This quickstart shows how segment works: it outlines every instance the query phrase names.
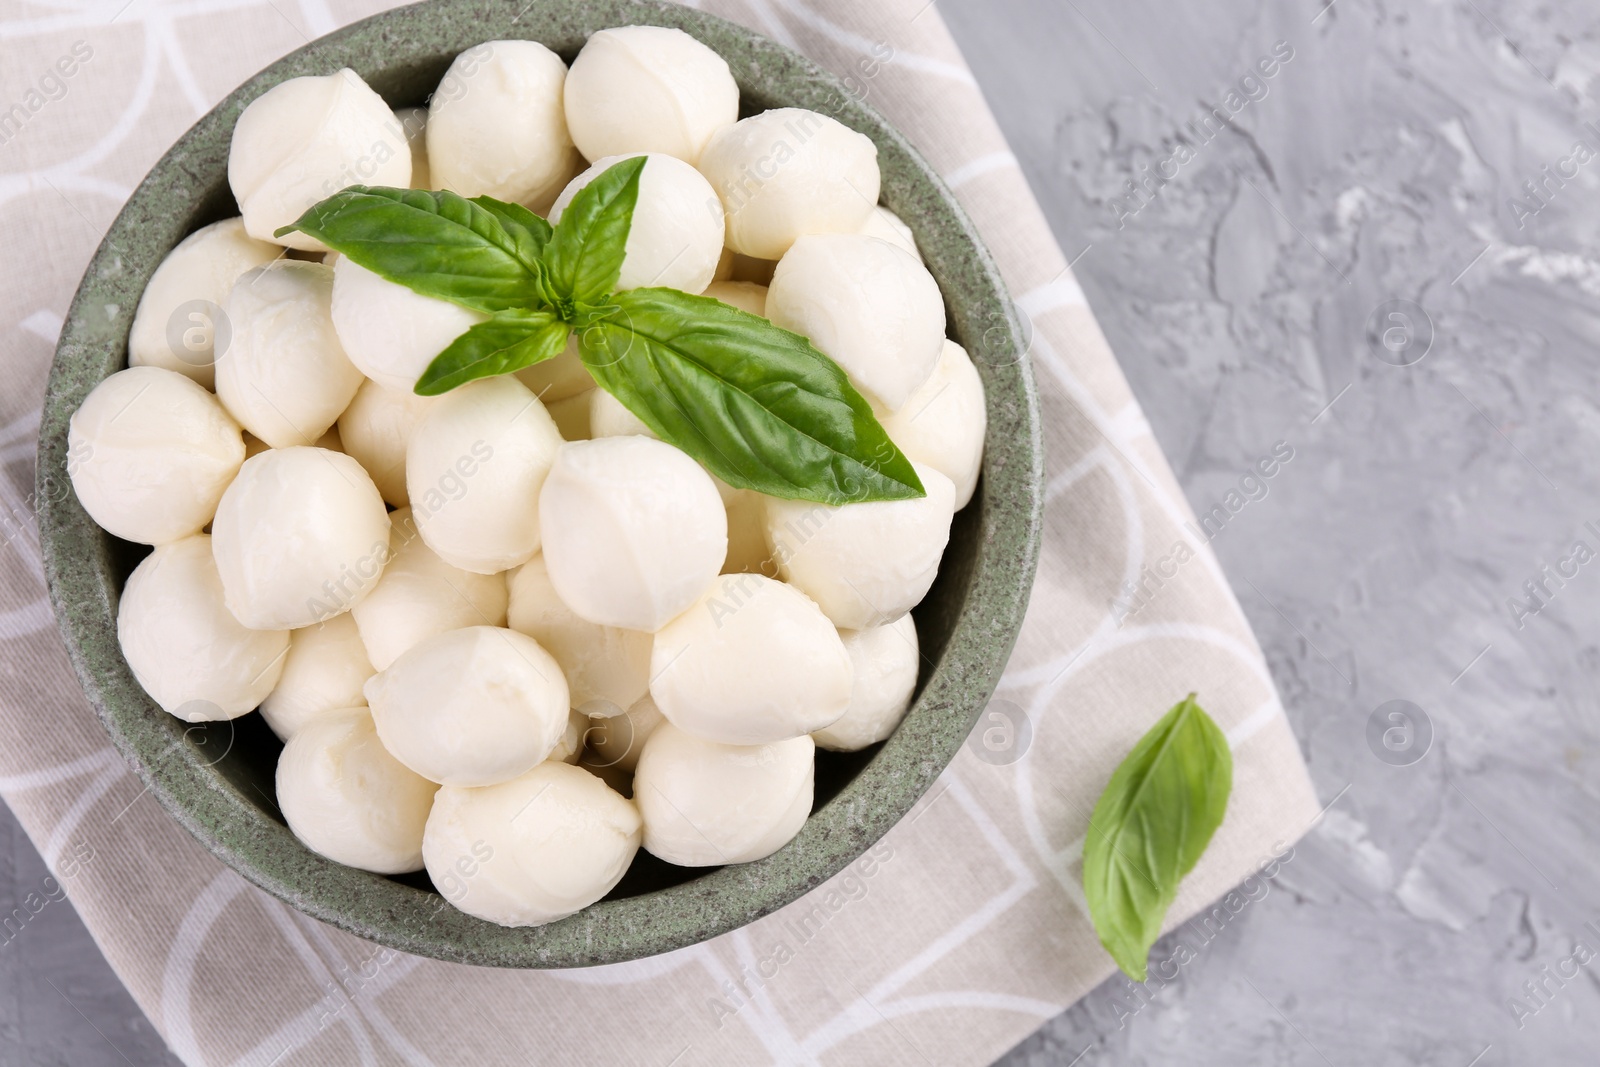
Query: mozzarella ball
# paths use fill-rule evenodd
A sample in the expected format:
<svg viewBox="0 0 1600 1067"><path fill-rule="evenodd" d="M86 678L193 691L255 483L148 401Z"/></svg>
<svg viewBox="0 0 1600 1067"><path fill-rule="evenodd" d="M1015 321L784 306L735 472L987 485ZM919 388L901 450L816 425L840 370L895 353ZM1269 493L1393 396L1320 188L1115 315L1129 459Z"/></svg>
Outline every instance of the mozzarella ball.
<svg viewBox="0 0 1600 1067"><path fill-rule="evenodd" d="M387 669L405 652L425 640L455 629L476 625L501 626L506 622L507 598L506 580L499 574L479 574L459 569L441 559L417 534L414 517L407 508L391 513L394 532L391 556L376 586L350 610L371 663L378 670Z"/></svg>
<svg viewBox="0 0 1600 1067"><path fill-rule="evenodd" d="M641 436L657 439L656 434L641 420L624 406L621 401L603 388L598 388L589 394L590 409L589 424L591 439L625 436Z"/></svg>
<svg viewBox="0 0 1600 1067"><path fill-rule="evenodd" d="M215 397L183 375L157 367L133 367L115 373L96 386L70 418L68 434L68 471L79 502L99 526L125 540L149 544L168 543L199 532L212 518L219 501L245 459L241 429Z"/></svg>
<svg viewBox="0 0 1600 1067"><path fill-rule="evenodd" d="M627 153L663 153L694 164L714 132L737 121L740 93L726 61L705 45L678 29L652 26L631 26L600 30L590 36L572 65L565 88L565 117L573 140L584 156L591 160Z"/></svg>
<svg viewBox="0 0 1600 1067"><path fill-rule="evenodd" d="M766 541L764 495L751 490L731 489L723 497L727 513L729 548L722 570L723 574L742 573L776 573L771 560L771 550Z"/></svg>
<svg viewBox="0 0 1600 1067"><path fill-rule="evenodd" d="M411 176L411 156L395 112L352 70L347 67L332 75L296 77L269 89L245 108L235 124L228 162L228 179L250 237L308 251L328 251L320 241L298 232L276 238L273 231L295 222L311 206L351 185L408 187Z"/></svg>
<svg viewBox="0 0 1600 1067"><path fill-rule="evenodd" d="M213 549L229 609L245 625L258 629L296 629L324 621L349 609L375 586L390 555L390 521L381 497L361 465L347 455L309 446L269 450L247 461L222 497L213 524Z"/></svg>
<svg viewBox="0 0 1600 1067"><path fill-rule="evenodd" d="M494 574L524 563L540 549L540 491L563 443L553 419L528 389L512 378L504 376L473 381L438 398L412 433L406 452L407 488L421 538L447 563L475 573Z"/></svg>
<svg viewBox="0 0 1600 1067"><path fill-rule="evenodd" d="M635 770L644 745L652 733L666 720L653 700L647 695L629 707L622 715L596 716L589 717L586 740L593 756L589 766L631 772Z"/></svg>
<svg viewBox="0 0 1600 1067"><path fill-rule="evenodd" d="M875 206L858 232L863 235L877 238L902 249L922 262L922 257L916 244L914 235L909 226L890 210L881 206Z"/></svg>
<svg viewBox="0 0 1600 1067"><path fill-rule="evenodd" d="M637 201L625 245L624 256L616 286L617 290L661 286L698 294L710 284L723 250L724 218L721 203L711 186L692 165L670 155L650 153L639 176ZM555 225L578 192L610 167L631 157L618 155L600 158L564 188L550 211L549 221Z"/></svg>
<svg viewBox="0 0 1600 1067"><path fill-rule="evenodd" d="M735 745L760 745L808 734L837 720L850 704L852 663L836 628L807 596L791 586L755 573L721 576L702 600L660 629L652 652L650 693L660 711L677 727L702 739Z"/></svg>
<svg viewBox="0 0 1600 1067"><path fill-rule="evenodd" d="M766 500L767 537L780 575L814 600L835 625L843 629L862 629L894 622L922 600L932 584L947 541L954 510L955 485L932 466L912 464L927 493L923 498L848 504L837 507L771 498Z"/></svg>
<svg viewBox="0 0 1600 1067"><path fill-rule="evenodd" d="M423 855L431 880L447 900L466 913L503 926L537 926L571 915L605 896L625 874L641 843L641 820L636 806L588 771L557 761L548 761L512 781L479 789L440 788L423 837Z"/></svg>
<svg viewBox="0 0 1600 1067"><path fill-rule="evenodd" d="M840 634L853 666L853 681L849 705L844 715L827 727L812 732L812 738L820 748L835 751L855 751L887 738L907 712L917 679L919 662L918 640L912 616L908 614L893 623L869 629L845 631Z"/></svg>
<svg viewBox="0 0 1600 1067"><path fill-rule="evenodd" d="M124 657L141 687L165 710L189 722L236 718L256 708L279 681L291 636L283 630L247 630L226 608L209 536L201 534L158 547L137 566L125 584L118 608L118 636Z"/></svg>
<svg viewBox="0 0 1600 1067"><path fill-rule="evenodd" d="M947 339L933 373L896 411L877 415L888 435L910 460L935 468L954 482L956 511L965 507L973 495L981 466L987 422L984 386L970 358L962 347Z"/></svg>
<svg viewBox="0 0 1600 1067"><path fill-rule="evenodd" d="M225 349L232 330L219 314L240 274L276 259L283 251L279 245L253 239L246 232L241 218L231 218L205 227L188 236L168 254L147 283L138 304L128 341L129 366L157 366L183 374L208 389L214 384L215 341L222 340Z"/></svg>
<svg viewBox="0 0 1600 1067"><path fill-rule="evenodd" d="M420 642L367 682L365 693L383 743L402 763L431 781L453 786L484 786L506 781L525 773L549 755L567 729L570 711L567 685L557 662L533 638L502 627L474 626L448 631Z"/></svg>
<svg viewBox="0 0 1600 1067"><path fill-rule="evenodd" d="M726 281L715 281L704 290L703 295L714 298L755 315L765 317L765 309L767 294L767 286L751 282Z"/></svg>
<svg viewBox="0 0 1600 1067"><path fill-rule="evenodd" d="M313 626L292 631L280 681L259 707L264 719L278 737L285 740L309 723L333 711L364 705L363 685L375 672L353 618L348 612Z"/></svg>
<svg viewBox="0 0 1600 1067"><path fill-rule="evenodd" d="M361 385L350 404L341 415L336 426L343 450L357 460L369 474L386 502L401 508L409 503L405 475L405 455L410 436L436 398L419 396L409 390L390 389L369 379Z"/></svg>
<svg viewBox="0 0 1600 1067"><path fill-rule="evenodd" d="M426 135L431 178L438 187L469 197L484 195L538 209L546 206L572 173L578 157L569 136L563 112L563 86L568 70L558 55L533 41L505 40L482 43L458 55L430 101Z"/></svg>
<svg viewBox="0 0 1600 1067"><path fill-rule="evenodd" d="M572 706L588 712L592 703L603 702L622 710L639 700L649 689L652 637L650 633L595 624L580 617L560 599L552 582L542 553L512 572L509 578L508 626L537 640L557 661L568 683Z"/></svg>
<svg viewBox="0 0 1600 1067"><path fill-rule="evenodd" d="M395 114L405 137L411 160L411 171L410 188L424 190L432 189L430 169L428 164L426 140L426 123L428 111L424 106L395 109Z"/></svg>
<svg viewBox="0 0 1600 1067"><path fill-rule="evenodd" d="M350 362L367 377L392 390L410 392L433 359L469 328L487 319L485 315L438 298L421 295L357 264L347 256L340 256L333 268L331 311L332 324Z"/></svg>
<svg viewBox="0 0 1600 1067"><path fill-rule="evenodd" d="M578 340L575 332L569 337L566 348L554 357L516 371L513 375L546 405L574 397L595 388L597 383L582 362L578 352Z"/></svg>
<svg viewBox="0 0 1600 1067"><path fill-rule="evenodd" d="M584 739L588 729L589 717L575 708L569 711L567 726L547 759L574 765L578 763L584 749Z"/></svg>
<svg viewBox="0 0 1600 1067"><path fill-rule="evenodd" d="M748 862L769 856L796 835L810 813L813 797L814 744L808 735L759 746L735 746L699 739L668 722L653 730L639 757L634 780L634 798L644 821L644 848L662 860L683 866L706 866Z"/></svg>
<svg viewBox="0 0 1600 1067"><path fill-rule="evenodd" d="M891 410L901 407L915 390L930 377L938 361L945 335L945 309L936 281L913 256L879 239L853 234L819 234L800 238L779 263L767 295L766 315L776 325L808 337L814 346L840 364L858 389Z"/></svg>
<svg viewBox="0 0 1600 1067"><path fill-rule="evenodd" d="M727 516L712 479L696 462L672 446L644 437L628 436L569 443L561 451L540 493L539 512L545 564L556 593L578 616L598 624L653 633L698 599L719 571L727 553Z"/></svg>
<svg viewBox="0 0 1600 1067"><path fill-rule="evenodd" d="M720 196L727 220L726 244L739 254L765 259L779 259L801 235L823 233L852 234L859 230L876 204L881 183L875 144L868 138L817 112L792 107L765 111L721 129L712 136L697 164Z"/></svg>
<svg viewBox="0 0 1600 1067"><path fill-rule="evenodd" d="M438 786L409 770L386 750L375 731L372 715L362 706L327 714L303 726L289 738L279 757L276 774L276 797L291 832L310 850L339 863L380 874L397 874L421 870L424 831Z"/></svg>
<svg viewBox="0 0 1600 1067"><path fill-rule="evenodd" d="M243 274L227 299L226 312L232 328L231 342L216 364L216 392L229 411L245 428L275 448L311 444L328 431L352 399L363 380L361 373L347 358L331 320L330 305L334 270L322 264L285 259Z"/></svg>
<svg viewBox="0 0 1600 1067"><path fill-rule="evenodd" d="M713 475L712 480L727 510L728 550L722 569L724 573L750 571L766 572L769 568L770 550L765 541L764 520L760 494L747 490L733 488ZM587 439L622 436L642 436L659 440L655 433L607 391L597 388L585 397L589 405L587 431Z"/></svg>

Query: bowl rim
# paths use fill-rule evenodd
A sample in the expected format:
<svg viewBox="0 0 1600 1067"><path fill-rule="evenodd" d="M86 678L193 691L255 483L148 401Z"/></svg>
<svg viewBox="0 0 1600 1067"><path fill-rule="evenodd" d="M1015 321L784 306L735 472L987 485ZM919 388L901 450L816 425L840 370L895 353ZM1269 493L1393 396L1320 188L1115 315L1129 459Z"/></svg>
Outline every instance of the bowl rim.
<svg viewBox="0 0 1600 1067"><path fill-rule="evenodd" d="M611 964L670 951L737 929L796 900L859 858L907 813L954 757L993 691L1020 630L1038 560L1043 509L1042 450L1037 397L1016 308L975 227L937 174L894 127L838 78L773 40L730 21L664 0L535 0L520 12L488 0L429 0L373 15L300 47L245 81L180 137L135 189L89 262L66 318L49 377L40 428L36 491L44 569L52 606L75 673L117 749L164 808L214 855L262 890L322 921L382 945L417 955L476 965L541 969ZM637 24L677 27L706 42L730 63L744 98L781 96L783 104L820 110L875 140L885 172L884 193L917 233L955 326L985 381L989 420L971 567L955 624L903 723L840 792L814 811L796 839L762 861L718 868L680 885L598 903L556 923L526 928L498 927L446 906L442 896L284 846L298 841L220 773L186 724L160 711L134 681L115 641L117 586L112 539L89 520L70 489L66 434L69 417L93 385L123 366L134 304L161 257L175 245L173 216L199 214L238 114L248 102L285 78L352 67L378 89L479 42L518 38L541 41L567 57L595 29ZM187 191L189 214L162 206ZM967 294L973 305L956 311L951 288Z"/></svg>

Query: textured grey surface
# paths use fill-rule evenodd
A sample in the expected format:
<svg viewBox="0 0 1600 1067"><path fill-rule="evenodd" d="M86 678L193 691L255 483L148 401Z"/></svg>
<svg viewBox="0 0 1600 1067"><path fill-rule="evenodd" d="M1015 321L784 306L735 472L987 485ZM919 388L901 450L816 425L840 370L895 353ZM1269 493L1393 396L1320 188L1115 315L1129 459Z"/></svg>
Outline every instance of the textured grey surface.
<svg viewBox="0 0 1600 1067"><path fill-rule="evenodd" d="M1600 1059L1600 958L1561 985L1552 978L1580 940L1600 951L1600 754L1595 751L1600 562L1586 564L1518 628L1506 603L1583 541L1600 552L1595 452L1600 269L1591 252L1600 215L1600 159L1584 165L1534 213L1509 204L1584 140L1599 151L1600 43L1593 4L1435 3L1312 2L1077 0L1044 17L1038 0L940 0L1066 250L1089 298L1196 510L1206 512L1279 440L1296 456L1212 541L1265 650L1328 814L1269 888L1168 985L1136 1001L1116 978L1009 1054L1006 1067L1051 1064L1580 1064ZM1365 741L1368 716L1391 698L1419 704L1436 733L1430 752L1408 767L1382 763ZM1181 133L1281 41L1295 53L1212 141ZM1424 322L1399 358L1373 344L1366 324L1377 305L1398 297L1423 306L1436 334L1430 351L1409 368L1387 365L1420 356ZM1180 135L1195 151L1146 207L1132 213L1124 182L1171 156ZM1526 981L1545 982L1540 1002L1525 999Z"/></svg>
<svg viewBox="0 0 1600 1067"><path fill-rule="evenodd" d="M1600 263L1591 251L1600 221L1600 158L1521 222L1508 200L1566 158L1600 110L1600 36L1593 7L1570 2L1536 6L1479 0L1397 6L1342 0L1315 21L1317 2L1175 4L1165 0L939 0L1064 245L1081 281L1197 511L1208 511L1280 439L1296 456L1213 542L1263 643L1323 799L1337 801L1265 893L1141 1009L1114 979L1003 1059L1006 1066L1126 1064L1435 1065L1586 1064L1600 1057L1600 960L1563 986L1548 978L1600 922L1599 561L1585 566L1518 630L1505 602L1582 540L1600 552L1600 498L1587 462L1600 436ZM0 1063L159 1063L156 1041L65 905L52 905L0 955ZM1282 39L1295 57L1121 229L1116 221L1125 181L1171 155L1178 135ZM1399 369L1378 360L1365 325L1377 305L1397 297L1420 303L1437 335L1421 362ZM1419 704L1436 732L1431 750L1410 767L1381 763L1364 740L1370 713L1395 697ZM1 890L25 895L45 873L15 828L0 831ZM1518 1023L1508 1001L1543 980L1548 1004ZM45 983L48 977L128 1055L126 1061Z"/></svg>

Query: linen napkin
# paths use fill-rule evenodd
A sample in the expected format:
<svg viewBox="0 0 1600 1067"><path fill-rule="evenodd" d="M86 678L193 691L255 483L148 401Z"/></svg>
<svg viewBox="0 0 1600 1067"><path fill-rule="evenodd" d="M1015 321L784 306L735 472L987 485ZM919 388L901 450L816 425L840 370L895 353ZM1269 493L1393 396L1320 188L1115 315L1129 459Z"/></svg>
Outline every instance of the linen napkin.
<svg viewBox="0 0 1600 1067"><path fill-rule="evenodd" d="M242 80L295 46L387 6L379 0L125 0L85 6L11 0L0 12L0 245L8 262L0 302L0 458L0 790L56 874L114 968L178 1056L190 1064L830 1064L986 1064L1111 974L1081 897L1081 850L1089 813L1116 764L1154 720L1192 689L1226 732L1235 755L1235 788L1225 822L1172 908L1202 946L1242 908L1235 885L1272 868L1319 810L1259 648L959 51L930 0L707 0L707 9L755 28L839 73L903 131L944 177L981 229L1029 323L1047 447L1047 517L1042 561L1028 619L1001 687L967 747L907 818L855 865L784 911L710 942L634 963L560 973L480 969L405 956L339 932L276 902L211 857L161 810L113 750L73 679L45 598L30 492L39 400L61 318L103 230L146 170L189 125ZM1178 955L1151 961L1157 977L1183 964Z"/></svg>

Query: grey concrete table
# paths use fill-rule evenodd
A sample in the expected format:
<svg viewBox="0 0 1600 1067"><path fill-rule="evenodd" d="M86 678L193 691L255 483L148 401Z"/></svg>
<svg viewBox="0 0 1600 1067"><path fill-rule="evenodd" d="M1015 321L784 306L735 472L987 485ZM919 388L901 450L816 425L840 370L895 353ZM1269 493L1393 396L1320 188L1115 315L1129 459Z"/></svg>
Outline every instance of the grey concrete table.
<svg viewBox="0 0 1600 1067"><path fill-rule="evenodd" d="M1267 653L1328 814L1256 900L1169 983L1137 992L1116 978L1009 1053L1003 1064L1558 1065L1600 1061L1600 956L1600 894L1600 558L1600 479L1587 462L1600 451L1600 255L1600 31L1593 5L1472 0L1391 6L1374 0L1176 3L1171 0L940 0L1026 171L1197 512L1222 507L1213 542ZM0 1064L173 1063L63 902L0 950ZM46 871L14 825L0 826L0 913L37 888ZM1269 483L1242 481L1251 466L1281 442L1294 456Z"/></svg>
<svg viewBox="0 0 1600 1067"><path fill-rule="evenodd" d="M1599 957L1600 893L1600 766L1595 693L1600 660L1600 477L1589 463L1600 440L1600 255L1600 80L1600 37L1594 4L1453 0L1443 3L1114 0L940 0L1062 242L1197 513L1242 493L1212 542L1263 645L1328 814L1266 892L1166 986L1137 997L1115 979L1014 1050L1004 1064L1578 1065L1600 1063ZM1241 477L1280 441L1295 458L1254 493ZM1373 714L1392 699L1416 704L1407 721Z"/></svg>

